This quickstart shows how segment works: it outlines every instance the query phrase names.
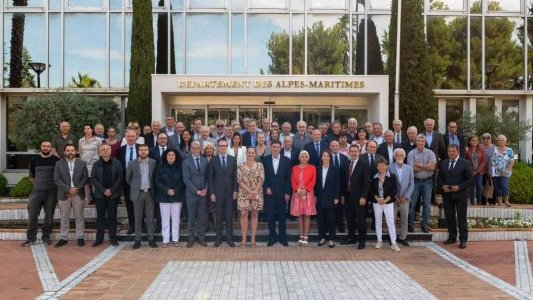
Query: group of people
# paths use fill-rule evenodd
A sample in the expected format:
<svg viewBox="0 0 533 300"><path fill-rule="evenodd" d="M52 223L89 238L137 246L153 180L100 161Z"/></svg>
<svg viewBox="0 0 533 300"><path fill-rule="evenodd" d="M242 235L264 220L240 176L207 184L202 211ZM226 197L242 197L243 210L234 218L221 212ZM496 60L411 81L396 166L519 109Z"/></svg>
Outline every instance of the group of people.
<svg viewBox="0 0 533 300"><path fill-rule="evenodd" d="M229 124L218 119L212 128L204 126L201 119L194 119L190 129L170 115L165 120L164 126L157 120L142 129L135 121L129 123L122 140L117 139L117 128L109 127L105 135L103 124L84 125L84 136L78 140L71 134L69 122L61 122L59 134L50 141L42 141L40 155L30 161L30 178L35 185L28 204L29 215L27 239L21 246L28 246L37 241L37 218L43 207L45 212L42 240L49 245L54 209L58 201L61 214L61 236L55 247L67 245L71 210L75 216L78 247L84 245L84 205L93 200L97 211L97 232L93 247L102 244L106 227L111 245L117 245L117 207L123 195L127 212L129 228L126 234L135 234L134 250L140 248L143 226L147 230L149 247L159 247L154 239L155 231L162 230L163 246L178 245L182 207L186 216L188 231L187 248L193 247L195 242L206 247L205 232L209 214L215 223L216 239L214 246L219 247L223 241L233 248L233 217L235 209L239 210L242 236L241 246L246 247L248 243L248 224L250 220L250 245L255 248L259 213L267 217L269 232L268 247L278 243L288 247L285 218L287 214L297 218L300 231L298 246L308 246L311 218L315 215L318 223L319 246L335 247L337 229L343 233L346 221L349 234L340 244L357 244L359 249L366 248L367 226L367 211L372 210L377 239L376 248L383 247L382 223L384 214L392 250L400 251L398 244L408 247L407 233L414 232L415 214L422 206L421 231L428 232L431 203L437 189L442 193L449 234L447 244L456 243L459 228L460 247L465 249L468 236L466 216L468 201L472 204L496 203L510 205L508 183L514 162L512 149L506 146L506 136L497 136L497 146L492 145L490 133L482 134L482 144L474 133L469 137L467 145L455 122L450 122L444 136L434 130L435 120L427 119L421 134L413 125L403 132L401 120L393 120L393 129L384 131L381 123L366 123L360 129L355 118L350 118L344 126L338 121L321 123L316 129L302 121L297 122L296 132L292 132L290 123L279 124L266 118L259 122L249 118L243 119L243 128L236 119ZM482 198L483 186L490 181L494 185L494 200ZM401 223L397 234L395 220L399 213Z"/></svg>

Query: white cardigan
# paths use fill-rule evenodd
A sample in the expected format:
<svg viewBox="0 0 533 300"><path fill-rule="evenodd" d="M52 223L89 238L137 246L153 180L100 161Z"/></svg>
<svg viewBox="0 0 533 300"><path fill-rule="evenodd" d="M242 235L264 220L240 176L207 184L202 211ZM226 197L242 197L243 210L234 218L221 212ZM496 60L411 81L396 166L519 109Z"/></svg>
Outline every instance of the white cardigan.
<svg viewBox="0 0 533 300"><path fill-rule="evenodd" d="M236 154L235 151L235 149L233 147L229 148L227 154L237 158L237 165L239 165L241 163L246 162L246 153L247 149L245 146L241 146L238 150Z"/></svg>

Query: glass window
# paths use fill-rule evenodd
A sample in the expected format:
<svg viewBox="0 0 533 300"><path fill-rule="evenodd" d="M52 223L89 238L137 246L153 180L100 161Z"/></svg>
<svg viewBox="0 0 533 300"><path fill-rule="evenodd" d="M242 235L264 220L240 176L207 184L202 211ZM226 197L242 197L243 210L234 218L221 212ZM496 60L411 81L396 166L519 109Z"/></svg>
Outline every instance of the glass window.
<svg viewBox="0 0 533 300"><path fill-rule="evenodd" d="M109 8L113 10L119 10L123 8L123 0L109 0Z"/></svg>
<svg viewBox="0 0 533 300"><path fill-rule="evenodd" d="M250 14L247 19L247 74L288 74L289 68L289 16L285 14Z"/></svg>
<svg viewBox="0 0 533 300"><path fill-rule="evenodd" d="M172 0L170 1L171 5L171 9L175 10L179 10L183 9L183 0Z"/></svg>
<svg viewBox="0 0 533 300"><path fill-rule="evenodd" d="M46 47L45 35L46 31L45 20L45 15L37 13L4 13L4 59L5 63L4 70L4 86L13 88L18 87L37 87L37 77L36 72L32 69L30 63L35 62L46 63L46 55L45 51ZM47 80L46 71L40 75L41 87L45 87Z"/></svg>
<svg viewBox="0 0 533 300"><path fill-rule="evenodd" d="M349 15L339 15L309 14L307 21L307 45L308 49L307 60L307 74L348 74L349 66L347 65L348 59L349 40L346 31L349 25Z"/></svg>
<svg viewBox="0 0 533 300"><path fill-rule="evenodd" d="M346 0L309 0L310 4L310 9L346 9Z"/></svg>
<svg viewBox="0 0 533 300"><path fill-rule="evenodd" d="M467 39L466 35L467 31L467 21L466 17L454 17L428 16L427 23L427 39L429 47L429 54L432 64L435 86L438 89L466 89L467 85L467 55L466 51Z"/></svg>
<svg viewBox="0 0 533 300"><path fill-rule="evenodd" d="M480 98L476 100L476 113L477 115L490 114L494 114L495 112L495 102L494 98Z"/></svg>
<svg viewBox="0 0 533 300"><path fill-rule="evenodd" d="M518 89L523 88L522 82L524 71L524 59L523 40L521 36L517 35L519 28L523 28L524 23L522 18L494 17L487 17L485 21L485 85L486 89L500 90L505 89Z"/></svg>
<svg viewBox="0 0 533 300"><path fill-rule="evenodd" d="M392 0L368 0L365 2L369 3L369 10L391 10Z"/></svg>
<svg viewBox="0 0 533 300"><path fill-rule="evenodd" d="M471 17L470 40L470 88L475 90L482 88L482 29L482 21L481 17Z"/></svg>
<svg viewBox="0 0 533 300"><path fill-rule="evenodd" d="M106 49L106 15L93 13L74 13L65 15L65 75L64 82L65 86L91 88L103 87L107 86L107 61L108 57ZM80 77L86 76L93 80L80 80Z"/></svg>
<svg viewBox="0 0 533 300"><path fill-rule="evenodd" d="M287 1L289 0L250 0L250 8L283 8L281 9L287 8Z"/></svg>
<svg viewBox="0 0 533 300"><path fill-rule="evenodd" d="M300 107L280 106L276 106L272 108L272 121L276 121L280 124L280 130L284 122L289 122L291 125L292 131L295 132L296 128L296 123L301 119L300 116Z"/></svg>
<svg viewBox="0 0 533 300"><path fill-rule="evenodd" d="M244 14L234 14L232 15L231 52L231 56L232 60L231 71L232 74L245 74L244 53L244 38L245 34L244 27Z"/></svg>
<svg viewBox="0 0 533 300"><path fill-rule="evenodd" d="M57 10L60 10L62 6L62 0L50 0L48 1L49 9ZM118 0L114 0L116 1Z"/></svg>
<svg viewBox="0 0 533 300"><path fill-rule="evenodd" d="M239 110L239 115L241 123L243 119L244 118L251 118L255 120L261 120L264 118L268 117L268 108L264 106L258 106L254 107L240 107Z"/></svg>
<svg viewBox="0 0 533 300"><path fill-rule="evenodd" d="M533 24L532 11L529 11L529 18L527 18L527 22L528 30L527 35L528 36L524 37L524 28L519 28L518 35L521 38L519 39L527 41L528 51L527 55L528 59L527 72L527 80L522 79L521 83L523 87L523 85L527 85L527 89L529 90L533 89L533 32Z"/></svg>
<svg viewBox="0 0 533 300"><path fill-rule="evenodd" d="M498 12L502 11L507 12L519 12L523 11L523 0L490 0L492 1L488 1L488 11L491 12ZM526 1L529 2L531 1Z"/></svg>
<svg viewBox="0 0 533 300"><path fill-rule="evenodd" d="M49 13L49 63L50 65L48 69L49 75L49 87L54 88L63 87L62 60L62 44L61 39L62 35L61 20L61 13Z"/></svg>
<svg viewBox="0 0 533 300"><path fill-rule="evenodd" d="M367 66L367 75L384 75L384 66L387 60L385 49L382 48L385 43L385 39L388 34L390 19L390 15L375 15L373 16L369 16L367 23L368 28L367 33L367 39L368 43L367 48L367 58L366 62ZM363 54L360 47L356 53L358 58L365 55ZM360 40L359 35L357 40ZM356 68L358 65L356 61Z"/></svg>
<svg viewBox="0 0 533 300"><path fill-rule="evenodd" d="M349 118L356 118L358 122L358 124L362 125L366 122L368 121L368 112L366 109L362 109L346 107L334 107L335 120L337 120L341 122L341 124L347 124Z"/></svg>
<svg viewBox="0 0 533 300"><path fill-rule="evenodd" d="M229 73L228 58L229 53L228 44L228 14L188 14L187 19L186 68L187 74L225 74Z"/></svg>
<svg viewBox="0 0 533 300"><path fill-rule="evenodd" d="M303 12L305 9L305 1L292 0L291 2L290 0L291 5L291 9L294 13L296 11L299 12Z"/></svg>
<svg viewBox="0 0 533 300"><path fill-rule="evenodd" d="M237 109L235 108L226 108L208 107L208 124L214 124L218 120L223 120L228 126L231 122L231 121L237 118Z"/></svg>
<svg viewBox="0 0 533 300"><path fill-rule="evenodd" d="M131 49L131 45L132 25L132 14L130 13L126 13L125 16L125 70L125 80L126 86L129 86L130 72Z"/></svg>
<svg viewBox="0 0 533 300"><path fill-rule="evenodd" d="M23 2L19 1L4 1L6 6L9 7L23 6L32 7L44 7L44 1L42 0L27 0L27 2L25 5Z"/></svg>
<svg viewBox="0 0 533 300"><path fill-rule="evenodd" d="M446 124L453 121L454 122L460 122L463 115L463 99L446 99Z"/></svg>
<svg viewBox="0 0 533 300"><path fill-rule="evenodd" d="M171 44L171 49L173 45L174 39L172 35L170 42L168 39L168 26L169 16L167 12L162 12L154 14L153 24L154 28L155 61L156 67L155 74L162 74L175 73L175 69L170 70L168 66L175 66L175 61L174 63L175 57L173 56L170 57L170 65L169 62L168 52L169 41ZM170 53L173 53L172 48Z"/></svg>
<svg viewBox="0 0 533 300"><path fill-rule="evenodd" d="M225 8L226 6L226 0L189 0L190 2L190 8Z"/></svg>
<svg viewBox="0 0 533 300"><path fill-rule="evenodd" d="M182 74L185 72L184 67L184 62L185 58L184 53L184 46L183 39L184 35L183 18L183 13L173 13L172 16L171 30L171 34L173 37L173 41L171 41L171 54L173 51L174 55L175 65L175 69L171 70L171 74Z"/></svg>
<svg viewBox="0 0 533 300"><path fill-rule="evenodd" d="M476 0L474 1L470 1L470 13L475 14L481 14L482 12L482 4L481 0Z"/></svg>
<svg viewBox="0 0 533 300"><path fill-rule="evenodd" d="M305 35L304 20L305 22L304 14L293 14L292 17L292 73L293 75L305 74Z"/></svg>
<svg viewBox="0 0 533 300"><path fill-rule="evenodd" d="M316 128L318 128L318 126L321 122L326 121L331 122L331 107L303 107L303 120L305 120L306 121L308 125L312 125Z"/></svg>
<svg viewBox="0 0 533 300"><path fill-rule="evenodd" d="M17 131L15 125L15 116L16 112L20 111L22 107L28 99L26 97L16 96L8 96L7 99L7 120L6 124L7 128L7 151L27 151L26 147L17 146L15 142L15 138L17 135ZM24 167L26 168L29 166L27 165Z"/></svg>
<svg viewBox="0 0 533 300"><path fill-rule="evenodd" d="M185 128L190 129L192 124L193 120L197 118L201 118L202 122L204 125L205 119L205 107L177 107L176 106L175 111L176 120L178 120L184 123L185 124Z"/></svg>
<svg viewBox="0 0 533 300"><path fill-rule="evenodd" d="M110 87L124 87L124 57L123 59L124 50L122 47L122 34L123 30L122 21L122 13L111 13L110 16L110 83Z"/></svg>
<svg viewBox="0 0 533 300"><path fill-rule="evenodd" d="M245 7L245 0L231 0L231 7L233 11L244 11Z"/></svg>
<svg viewBox="0 0 533 300"><path fill-rule="evenodd" d="M438 0L440 1L434 0L430 0L430 10L444 10L448 11L449 10L456 11L460 11L464 10L465 4L465 0Z"/></svg>
<svg viewBox="0 0 533 300"><path fill-rule="evenodd" d="M365 1L371 1L369 0L351 0L351 5L352 11L359 12L363 12L365 9Z"/></svg>
<svg viewBox="0 0 533 300"><path fill-rule="evenodd" d="M68 6L71 7L92 7L90 8L99 7L103 7L103 1L101 0L68 0Z"/></svg>

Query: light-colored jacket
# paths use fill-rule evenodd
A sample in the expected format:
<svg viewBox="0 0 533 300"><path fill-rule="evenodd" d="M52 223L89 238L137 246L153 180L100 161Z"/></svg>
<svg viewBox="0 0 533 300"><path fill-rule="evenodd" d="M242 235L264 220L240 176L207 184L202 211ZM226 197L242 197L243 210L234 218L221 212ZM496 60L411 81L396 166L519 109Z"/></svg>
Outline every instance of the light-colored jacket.
<svg viewBox="0 0 533 300"><path fill-rule="evenodd" d="M413 168L409 165L404 163L402 166L403 172L401 179L398 175L397 162L393 164L388 166L388 171L396 176L397 182L397 196L402 198L404 197L410 200L414 189L414 177Z"/></svg>

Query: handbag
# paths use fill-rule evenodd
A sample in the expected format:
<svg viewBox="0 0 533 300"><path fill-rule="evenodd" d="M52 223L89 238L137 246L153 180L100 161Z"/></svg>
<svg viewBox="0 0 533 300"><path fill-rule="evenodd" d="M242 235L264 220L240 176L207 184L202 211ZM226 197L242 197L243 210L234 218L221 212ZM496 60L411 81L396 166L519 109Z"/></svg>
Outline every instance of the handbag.
<svg viewBox="0 0 533 300"><path fill-rule="evenodd" d="M494 192L494 188L491 175L487 177L489 177L489 179L484 186L483 191L483 196L487 199L492 199L493 197Z"/></svg>

